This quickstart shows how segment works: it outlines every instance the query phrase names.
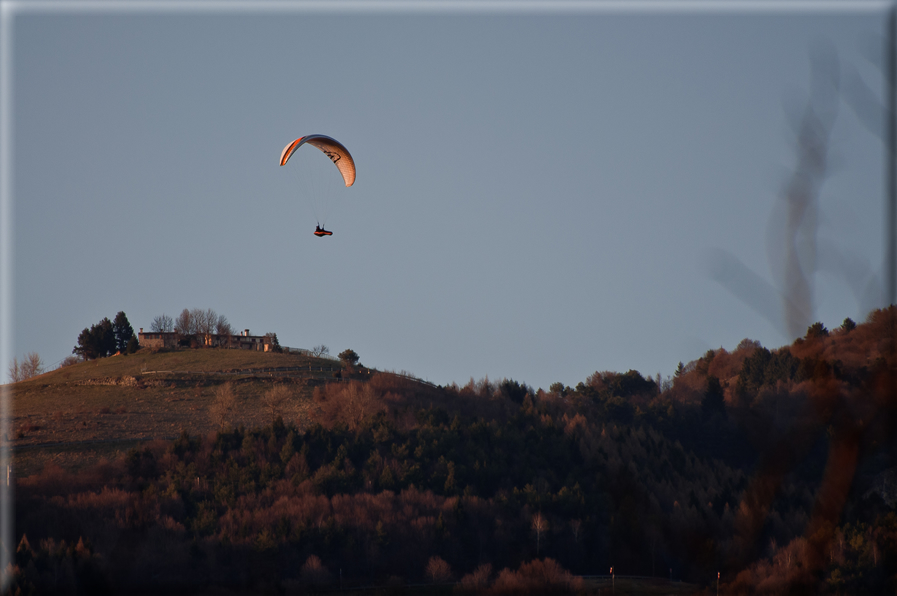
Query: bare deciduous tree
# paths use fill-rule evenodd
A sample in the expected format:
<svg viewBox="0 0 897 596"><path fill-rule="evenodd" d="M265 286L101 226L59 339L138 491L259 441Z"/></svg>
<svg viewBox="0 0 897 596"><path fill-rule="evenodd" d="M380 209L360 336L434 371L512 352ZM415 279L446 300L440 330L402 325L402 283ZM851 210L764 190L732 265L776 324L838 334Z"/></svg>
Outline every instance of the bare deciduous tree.
<svg viewBox="0 0 897 596"><path fill-rule="evenodd" d="M205 322L205 311L198 308L190 309L191 321L191 328L192 334L199 335L204 332Z"/></svg>
<svg viewBox="0 0 897 596"><path fill-rule="evenodd" d="M190 309L191 325L191 334L197 336L197 339L202 340L208 330L206 311L198 308Z"/></svg>
<svg viewBox="0 0 897 596"><path fill-rule="evenodd" d="M210 308L206 309L193 308L195 309L184 309L173 323L171 328L183 338L194 338L202 345L214 345L213 336L218 336L218 345L225 347L231 347L235 331L225 315L220 315ZM156 326L156 321L154 321L154 331Z"/></svg>
<svg viewBox="0 0 897 596"><path fill-rule="evenodd" d="M223 428L230 426L234 423L236 414L236 405L237 399L232 384L228 382L218 387L215 391L215 397L214 401L210 407L210 415L215 424Z"/></svg>
<svg viewBox="0 0 897 596"><path fill-rule="evenodd" d="M22 372L22 368L19 362L17 357L15 357L9 366L8 371L8 375L11 383L16 383L23 380Z"/></svg>
<svg viewBox="0 0 897 596"><path fill-rule="evenodd" d="M199 309L193 309L191 312L194 322L195 327L195 331L198 335L205 336L211 335L215 330L218 320L218 316L213 309L210 308L205 310Z"/></svg>
<svg viewBox="0 0 897 596"><path fill-rule="evenodd" d="M322 357L328 355L330 351L328 346L322 344L319 345L315 346L310 350L310 354L314 357Z"/></svg>
<svg viewBox="0 0 897 596"><path fill-rule="evenodd" d="M22 366L25 380L26 379L42 374L45 370L43 362L40 356L35 352L29 352L25 357Z"/></svg>
<svg viewBox="0 0 897 596"><path fill-rule="evenodd" d="M217 329L217 324L219 319L219 315L212 309L210 308L205 311L203 324L204 332L210 334L214 334Z"/></svg>
<svg viewBox="0 0 897 596"><path fill-rule="evenodd" d="M343 390L344 403L350 429L354 430L360 426L367 416L371 415L383 408L374 389L369 384L351 383Z"/></svg>
<svg viewBox="0 0 897 596"><path fill-rule="evenodd" d="M438 556L434 556L429 559L425 572L427 577L434 583L443 583L449 581L452 576L451 568L447 562Z"/></svg>
<svg viewBox="0 0 897 596"><path fill-rule="evenodd" d="M387 409L381 398L382 394L368 383L354 381L346 383L332 383L325 386L315 388L314 397L318 410L317 415L320 421L328 424L336 422L341 422L346 424L350 430L355 431L366 418Z"/></svg>
<svg viewBox="0 0 897 596"><path fill-rule="evenodd" d="M539 513L536 513L532 519L532 530L536 533L537 543L537 556L539 556L541 536L549 527L547 519Z"/></svg>
<svg viewBox="0 0 897 596"><path fill-rule="evenodd" d="M190 310L185 308L176 319L174 323L174 331L183 336L188 336L193 334L195 329L195 325L193 321L193 316Z"/></svg>
<svg viewBox="0 0 897 596"><path fill-rule="evenodd" d="M285 410L293 396L293 391L285 385L276 385L263 394L262 399L262 403L271 411L272 419L272 423L279 416L283 416Z"/></svg>
<svg viewBox="0 0 897 596"><path fill-rule="evenodd" d="M151 332L170 332L174 331L174 322L171 317L163 313L163 314L154 318L151 325Z"/></svg>
<svg viewBox="0 0 897 596"><path fill-rule="evenodd" d="M234 334L234 330L224 315L219 315L215 324L215 332L219 337L219 345L226 347L230 347L232 343L232 339Z"/></svg>
<svg viewBox="0 0 897 596"><path fill-rule="evenodd" d="M14 383L26 380L45 372L45 366L40 356L35 352L28 352L20 363L16 357L10 364L8 370L10 381Z"/></svg>

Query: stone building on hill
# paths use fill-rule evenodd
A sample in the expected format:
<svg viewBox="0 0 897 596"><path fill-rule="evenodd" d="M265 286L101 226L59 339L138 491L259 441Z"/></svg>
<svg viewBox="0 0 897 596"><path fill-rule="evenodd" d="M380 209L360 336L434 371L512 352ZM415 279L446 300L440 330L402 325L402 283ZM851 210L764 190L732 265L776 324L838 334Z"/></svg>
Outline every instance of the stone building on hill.
<svg viewBox="0 0 897 596"><path fill-rule="evenodd" d="M251 336L247 328L238 335L229 335L207 334L200 336L185 336L177 332L145 332L141 327L137 338L141 347L160 348L173 348L185 345L191 345L194 338L205 347L216 347L262 351L273 351L275 338L270 335L260 336Z"/></svg>

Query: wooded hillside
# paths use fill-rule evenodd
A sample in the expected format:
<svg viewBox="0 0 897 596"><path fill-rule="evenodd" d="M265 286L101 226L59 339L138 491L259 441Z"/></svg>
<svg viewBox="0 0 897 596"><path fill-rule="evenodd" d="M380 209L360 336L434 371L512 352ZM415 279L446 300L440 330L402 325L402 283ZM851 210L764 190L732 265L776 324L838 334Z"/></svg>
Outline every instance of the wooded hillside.
<svg viewBox="0 0 897 596"><path fill-rule="evenodd" d="M639 372L597 372L573 387L554 385L546 392L509 379L434 387L398 375L373 373L355 378L251 378L238 402L258 405L272 386L293 384L304 409L258 425L224 421L219 431L185 427L176 439L138 444L123 457L71 472L53 465L17 481L17 588L55 594L63 589L117 592L221 589L300 592L340 586L457 582L443 590L532 593L588 591L596 586L576 577L607 573L671 578L710 587L721 572L720 593L893 593L897 587L897 495L894 488L897 424L897 306L871 313L866 322L829 331L817 324L792 345L772 350L746 339L733 350L714 350L680 369L672 380L644 378ZM174 396L193 391L210 407L219 388L240 379L223 377L165 389ZM159 396L148 389L78 385L80 403L130 392ZM52 385L38 377L24 395L32 406L47 396ZM66 382L83 382L89 373L73 368Z"/></svg>

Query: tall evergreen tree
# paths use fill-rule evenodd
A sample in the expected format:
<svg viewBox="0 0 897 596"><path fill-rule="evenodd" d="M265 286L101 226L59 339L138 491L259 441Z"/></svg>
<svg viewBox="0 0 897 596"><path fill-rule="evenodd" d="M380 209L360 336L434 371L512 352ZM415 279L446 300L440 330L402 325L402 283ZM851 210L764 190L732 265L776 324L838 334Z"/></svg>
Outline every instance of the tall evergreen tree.
<svg viewBox="0 0 897 596"><path fill-rule="evenodd" d="M828 336L829 332L821 322L817 322L808 327L806 337L808 339L820 339Z"/></svg>
<svg viewBox="0 0 897 596"><path fill-rule="evenodd" d="M116 345L114 327L113 323L106 317L100 321L96 327L96 333L99 339L98 344L100 348L100 354L102 357L109 356L115 353L116 349Z"/></svg>
<svg viewBox="0 0 897 596"><path fill-rule="evenodd" d="M129 342L134 335L134 331L125 313L121 311L117 313L113 323L113 328L115 339L115 347L117 352L125 353L128 347Z"/></svg>
<svg viewBox="0 0 897 596"><path fill-rule="evenodd" d="M78 340L78 345L73 349L73 353L78 354L86 359L91 360L108 356L116 351L116 340L113 323L108 318L104 318L97 324L93 325L89 328L85 328L79 335Z"/></svg>
<svg viewBox="0 0 897 596"><path fill-rule="evenodd" d="M717 412L721 413L725 417L726 414L725 405L724 393L719 380L716 376L709 375L707 379L707 389L702 400L701 405L703 411L705 415L709 416Z"/></svg>

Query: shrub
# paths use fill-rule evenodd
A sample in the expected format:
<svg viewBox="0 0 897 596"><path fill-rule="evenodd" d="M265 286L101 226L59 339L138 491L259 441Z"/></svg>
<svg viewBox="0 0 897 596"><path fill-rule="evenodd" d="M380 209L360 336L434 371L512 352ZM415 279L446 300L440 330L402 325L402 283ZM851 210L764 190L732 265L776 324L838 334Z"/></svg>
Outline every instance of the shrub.
<svg viewBox="0 0 897 596"><path fill-rule="evenodd" d="M317 409L316 418L324 425L345 424L353 431L359 428L366 419L386 409L383 397L377 389L369 383L363 383L355 381L344 383L334 383L315 388L314 398Z"/></svg>
<svg viewBox="0 0 897 596"><path fill-rule="evenodd" d="M292 390L288 387L284 385L276 385L264 393L262 397L262 401L265 406L271 413L273 423L278 417L282 418L285 410L293 396Z"/></svg>
<svg viewBox="0 0 897 596"><path fill-rule="evenodd" d="M67 356L60 362L59 368L62 368L76 364L84 361L81 356L72 354L72 355Z"/></svg>
<svg viewBox="0 0 897 596"><path fill-rule="evenodd" d="M220 427L225 428L233 424L236 408L236 396L233 389L233 385L229 382L221 385L215 390L213 403L210 407L210 415L214 423Z"/></svg>
<svg viewBox="0 0 897 596"><path fill-rule="evenodd" d="M477 567L475 571L462 577L460 584L460 590L465 591L478 592L486 589L489 585L492 573L492 565L487 563Z"/></svg>
<svg viewBox="0 0 897 596"><path fill-rule="evenodd" d="M506 568L499 575L493 587L497 593L520 594L572 593L581 589L582 580L573 576L552 559L548 558L541 560L537 559L521 565L516 573Z"/></svg>
<svg viewBox="0 0 897 596"><path fill-rule="evenodd" d="M452 576L451 568L447 562L438 556L434 556L429 559L426 569L426 576L432 583L443 583L449 581Z"/></svg>
<svg viewBox="0 0 897 596"><path fill-rule="evenodd" d="M321 585L330 583L332 580L332 576L328 569L323 564L318 556L311 554L301 568L300 574L303 582L310 585Z"/></svg>

